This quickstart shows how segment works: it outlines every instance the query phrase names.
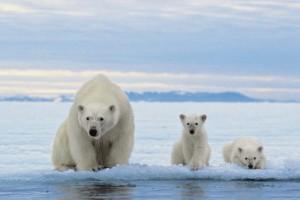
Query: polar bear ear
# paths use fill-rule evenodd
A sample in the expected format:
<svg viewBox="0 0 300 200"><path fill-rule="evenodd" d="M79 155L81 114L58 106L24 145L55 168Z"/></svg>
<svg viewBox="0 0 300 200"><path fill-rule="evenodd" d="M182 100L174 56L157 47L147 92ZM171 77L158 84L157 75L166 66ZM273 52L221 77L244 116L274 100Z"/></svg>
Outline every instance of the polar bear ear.
<svg viewBox="0 0 300 200"><path fill-rule="evenodd" d="M207 118L207 116L208 115L205 114L201 115L201 118L203 122L205 122Z"/></svg>
<svg viewBox="0 0 300 200"><path fill-rule="evenodd" d="M109 108L110 111L113 112L116 110L116 106L114 105L110 105Z"/></svg>
<svg viewBox="0 0 300 200"><path fill-rule="evenodd" d="M240 153L244 150L240 147L239 146L238 150Z"/></svg>
<svg viewBox="0 0 300 200"><path fill-rule="evenodd" d="M78 105L78 111L83 112L84 110L84 106L82 105Z"/></svg>
<svg viewBox="0 0 300 200"><path fill-rule="evenodd" d="M179 117L182 122L186 117L184 114L180 114Z"/></svg>
<svg viewBox="0 0 300 200"><path fill-rule="evenodd" d="M259 151L257 152L262 152L263 151L263 147L261 146L259 146L257 150Z"/></svg>

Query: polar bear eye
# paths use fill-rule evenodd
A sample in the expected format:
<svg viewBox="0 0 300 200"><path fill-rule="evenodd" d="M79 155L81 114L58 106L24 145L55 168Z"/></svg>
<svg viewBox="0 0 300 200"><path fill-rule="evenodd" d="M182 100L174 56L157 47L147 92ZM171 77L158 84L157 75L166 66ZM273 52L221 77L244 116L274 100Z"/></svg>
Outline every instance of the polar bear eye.
<svg viewBox="0 0 300 200"><path fill-rule="evenodd" d="M195 125L198 126L198 123L196 121Z"/></svg>
<svg viewBox="0 0 300 200"><path fill-rule="evenodd" d="M246 158L245 156L245 160L248 160L247 156Z"/></svg>
<svg viewBox="0 0 300 200"><path fill-rule="evenodd" d="M187 123L187 125L190 125L190 123Z"/></svg>
<svg viewBox="0 0 300 200"><path fill-rule="evenodd" d="M86 117L86 120L89 121L91 119L88 117Z"/></svg>
<svg viewBox="0 0 300 200"><path fill-rule="evenodd" d="M255 160L256 160L256 157L252 158Z"/></svg>
<svg viewBox="0 0 300 200"><path fill-rule="evenodd" d="M104 118L102 117L99 118L100 121L104 121Z"/></svg>

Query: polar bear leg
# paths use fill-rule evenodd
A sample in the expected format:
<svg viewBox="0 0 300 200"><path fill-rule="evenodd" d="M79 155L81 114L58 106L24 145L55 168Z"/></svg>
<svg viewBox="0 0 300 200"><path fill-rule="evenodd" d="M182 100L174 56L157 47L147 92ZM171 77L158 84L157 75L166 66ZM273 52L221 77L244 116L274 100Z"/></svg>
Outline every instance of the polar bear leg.
<svg viewBox="0 0 300 200"><path fill-rule="evenodd" d="M75 164L71 156L69 148L67 132L66 131L66 122L63 122L57 132L53 145L52 157L52 161L55 169L60 171L64 171L69 169L73 169L75 168Z"/></svg>
<svg viewBox="0 0 300 200"><path fill-rule="evenodd" d="M224 145L223 150L223 155L224 161L229 163L232 162L231 159L232 147L232 143L228 143Z"/></svg>
<svg viewBox="0 0 300 200"><path fill-rule="evenodd" d="M197 170L202 168L206 165L208 157L209 152L208 151L208 147L193 148L192 156L188 164L192 171L193 170Z"/></svg>
<svg viewBox="0 0 300 200"><path fill-rule="evenodd" d="M171 157L171 164L175 165L184 164L182 165L186 164L184 162L184 158L182 150L182 146L181 142L178 142L174 144Z"/></svg>
<svg viewBox="0 0 300 200"><path fill-rule="evenodd" d="M206 162L206 165L209 166L209 162L211 154L211 149L209 145L207 147Z"/></svg>
<svg viewBox="0 0 300 200"><path fill-rule="evenodd" d="M95 149L93 145L90 141L83 137L82 133L77 133L73 132L72 134L76 134L78 136L74 137L69 137L70 149L71 154L76 164L76 169L79 170L94 170L92 171L98 170L102 167L100 166L99 166L97 162Z"/></svg>
<svg viewBox="0 0 300 200"><path fill-rule="evenodd" d="M261 158L263 159L259 161L255 167L255 169L265 169L265 158Z"/></svg>
<svg viewBox="0 0 300 200"><path fill-rule="evenodd" d="M105 167L111 168L112 167L117 165L121 165L128 164L131 153L133 149L133 140L134 142L133 133L132 135L129 131L127 135L123 134L119 134L123 137L118 139L117 141L109 142L110 143L107 148L109 153L107 157L105 159Z"/></svg>

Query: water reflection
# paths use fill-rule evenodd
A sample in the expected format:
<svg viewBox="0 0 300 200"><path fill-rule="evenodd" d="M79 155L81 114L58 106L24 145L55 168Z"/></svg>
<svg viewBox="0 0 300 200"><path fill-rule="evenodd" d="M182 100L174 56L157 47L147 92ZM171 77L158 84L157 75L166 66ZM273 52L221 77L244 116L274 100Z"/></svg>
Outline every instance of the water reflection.
<svg viewBox="0 0 300 200"><path fill-rule="evenodd" d="M78 183L67 183L61 184L56 186L56 199L61 200L97 199L154 199L163 197L173 199L198 199L204 196L204 191L201 186L202 182L190 180L192 181L140 181L134 184L128 183L102 183L98 181L85 181Z"/></svg>
<svg viewBox="0 0 300 200"><path fill-rule="evenodd" d="M175 200L180 199L241 199L245 200L262 199L269 199L275 197L283 197L279 199L299 199L299 182L285 182L263 181L224 181L202 180L184 180L180 181L172 180L165 181L161 180L157 180L125 182L104 183L100 181L83 180L80 182L66 182L54 186L54 190L50 185L50 189L47 194L41 193L36 194L55 196L57 200L102 199L154 199L171 199ZM43 186L36 189L41 189L46 188ZM31 193L34 190L30 189Z"/></svg>
<svg viewBox="0 0 300 200"><path fill-rule="evenodd" d="M115 184L117 183L112 184L102 183L101 183L94 182L90 183L66 184L58 186L58 192L57 199L60 200L71 200L88 199L86 200L93 199L133 199L132 194L133 190L135 187L135 185L127 184Z"/></svg>
<svg viewBox="0 0 300 200"><path fill-rule="evenodd" d="M188 182L183 182L185 183L180 186L180 195L182 198L183 199L197 199L203 197L205 193L204 192L201 186L199 181L190 181Z"/></svg>

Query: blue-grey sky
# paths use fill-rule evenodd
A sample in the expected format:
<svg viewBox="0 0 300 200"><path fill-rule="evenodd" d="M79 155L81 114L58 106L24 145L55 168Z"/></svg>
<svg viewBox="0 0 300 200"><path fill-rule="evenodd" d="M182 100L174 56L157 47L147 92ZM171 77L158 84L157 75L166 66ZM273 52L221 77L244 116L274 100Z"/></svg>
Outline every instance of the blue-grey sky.
<svg viewBox="0 0 300 200"><path fill-rule="evenodd" d="M199 90L215 91L232 90L242 92L256 97L300 100L300 1L294 0L244 0L167 0L163 1L155 0L150 1L132 0L39 0L0 0L0 66L3 72L7 69L22 69L26 68L44 70L54 69L75 70L102 70L149 73L193 74L206 75L212 78L202 82L193 82L187 78L183 80L180 89L190 91L189 87ZM157 80L155 84L177 85L175 77L173 81ZM256 77L269 77L268 81L257 81ZM250 80L241 79L235 80L235 76L242 77L251 76ZM150 85L144 90L157 90ZM226 76L226 81L212 77L219 77ZM170 90L178 88L169 86ZM13 77L5 77L11 81Z"/></svg>

